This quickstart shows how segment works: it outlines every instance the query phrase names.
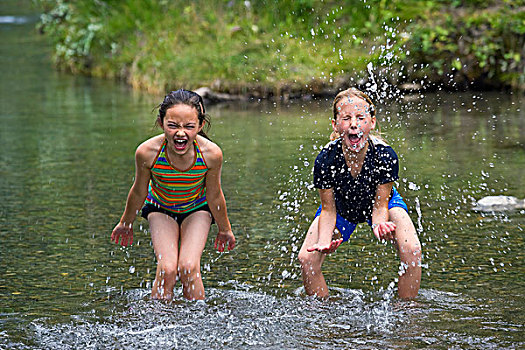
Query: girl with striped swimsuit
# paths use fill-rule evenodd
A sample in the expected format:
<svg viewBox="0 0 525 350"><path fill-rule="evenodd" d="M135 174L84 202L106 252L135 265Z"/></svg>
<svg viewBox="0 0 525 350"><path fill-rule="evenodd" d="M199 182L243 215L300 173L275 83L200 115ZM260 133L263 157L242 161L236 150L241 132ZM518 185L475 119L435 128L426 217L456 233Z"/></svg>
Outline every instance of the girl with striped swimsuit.
<svg viewBox="0 0 525 350"><path fill-rule="evenodd" d="M173 296L173 291L177 278L181 281L184 297L190 300L204 299L205 294L201 276L200 261L210 227L214 221L218 227L218 232L215 242L215 248L221 252L233 249L235 245L235 240L227 214L226 204L220 181L222 162L222 150L205 135L203 128L208 121L202 98L194 92L181 89L168 94L160 105L157 121L164 133L151 138L138 146L135 156L136 164L136 173L134 182L129 192L124 213L111 234L111 240L124 246L131 245L133 241L133 223L138 212L145 202L141 215L148 220L157 262L156 277L152 287L152 298L170 300Z"/></svg>

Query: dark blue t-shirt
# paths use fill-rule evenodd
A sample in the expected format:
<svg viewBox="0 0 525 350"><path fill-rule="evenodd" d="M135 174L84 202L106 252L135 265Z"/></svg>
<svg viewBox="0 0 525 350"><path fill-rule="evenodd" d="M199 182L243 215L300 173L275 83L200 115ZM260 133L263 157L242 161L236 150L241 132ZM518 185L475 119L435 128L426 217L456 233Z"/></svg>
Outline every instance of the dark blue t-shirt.
<svg viewBox="0 0 525 350"><path fill-rule="evenodd" d="M319 189L333 189L336 205L337 213L350 222L359 223L371 220L373 205L376 194L377 186L383 184L395 181L399 178L399 164L397 155L392 148L373 136L369 136L369 143L363 166L360 173L354 178L345 161L342 149L342 142L340 138L331 142L323 148L315 160L314 171L314 186Z"/></svg>

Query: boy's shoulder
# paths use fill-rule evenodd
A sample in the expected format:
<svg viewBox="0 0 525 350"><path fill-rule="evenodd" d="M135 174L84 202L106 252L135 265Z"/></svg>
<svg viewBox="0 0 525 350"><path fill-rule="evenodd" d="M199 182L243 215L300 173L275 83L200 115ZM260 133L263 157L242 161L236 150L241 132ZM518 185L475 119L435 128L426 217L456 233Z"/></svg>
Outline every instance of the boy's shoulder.
<svg viewBox="0 0 525 350"><path fill-rule="evenodd" d="M340 143L340 139L338 137L338 139L328 142L321 150L316 158L316 164L320 164L321 163L326 165L329 164L333 163L337 155L338 145Z"/></svg>
<svg viewBox="0 0 525 350"><path fill-rule="evenodd" d="M334 140L329 142L323 146L320 153L328 153L333 152L337 149L338 143L342 142L340 138L338 138Z"/></svg>
<svg viewBox="0 0 525 350"><path fill-rule="evenodd" d="M382 139L372 135L369 136L369 137L375 151L375 155L381 159L388 161L392 159L397 159L398 157L396 153L393 148Z"/></svg>
<svg viewBox="0 0 525 350"><path fill-rule="evenodd" d="M379 137L370 134L369 138L370 142L373 146L373 147L381 152L388 152L386 153L393 151L393 149L386 141Z"/></svg>
<svg viewBox="0 0 525 350"><path fill-rule="evenodd" d="M376 146L390 147L386 142L386 141L379 137L373 135L369 135L369 138L373 145Z"/></svg>

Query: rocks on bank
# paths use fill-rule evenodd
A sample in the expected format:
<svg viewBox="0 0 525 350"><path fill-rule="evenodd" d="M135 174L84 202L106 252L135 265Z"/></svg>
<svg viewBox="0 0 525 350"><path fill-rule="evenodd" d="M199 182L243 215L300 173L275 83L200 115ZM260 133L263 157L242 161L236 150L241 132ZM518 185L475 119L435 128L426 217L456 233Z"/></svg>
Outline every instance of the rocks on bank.
<svg viewBox="0 0 525 350"><path fill-rule="evenodd" d="M486 212L500 212L504 211L525 209L525 199L519 199L515 197L511 196L506 196L500 195L498 196L488 196L481 199L475 203L472 209L475 211Z"/></svg>

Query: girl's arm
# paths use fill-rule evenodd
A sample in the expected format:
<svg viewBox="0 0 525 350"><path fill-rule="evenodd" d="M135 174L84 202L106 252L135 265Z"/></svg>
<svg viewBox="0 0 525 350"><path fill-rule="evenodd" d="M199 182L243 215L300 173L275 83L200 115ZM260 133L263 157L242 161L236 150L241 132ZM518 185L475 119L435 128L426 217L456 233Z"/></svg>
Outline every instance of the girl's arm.
<svg viewBox="0 0 525 350"><path fill-rule="evenodd" d="M151 157L151 148L148 143L144 143L138 147L135 154L135 163L136 171L134 183L129 191L124 212L119 222L114 228L110 239L117 244L119 243L123 246L131 245L133 242L133 223L139 211L142 206L147 195L151 173L150 164L152 162Z"/></svg>
<svg viewBox="0 0 525 350"><path fill-rule="evenodd" d="M215 243L215 247L219 252L223 252L226 246L230 250L235 247L235 238L232 231L230 222L228 218L225 198L221 186L221 173L223 156L222 152L218 146L212 145L216 147L209 147L207 154L207 159L208 171L206 175L206 195L208 204L219 230Z"/></svg>
<svg viewBox="0 0 525 350"><path fill-rule="evenodd" d="M374 234L378 239L383 240L392 240L394 232L396 227L393 222L389 221L388 204L393 185L393 182L389 182L389 183L378 185L376 195L372 212L372 227Z"/></svg>
<svg viewBox="0 0 525 350"><path fill-rule="evenodd" d="M319 189L322 208L318 223L318 229L319 235L318 242L311 247L307 248L308 252L317 251L328 254L331 253L337 249L344 239L341 238L333 241L332 238L335 227L337 215L333 189Z"/></svg>

